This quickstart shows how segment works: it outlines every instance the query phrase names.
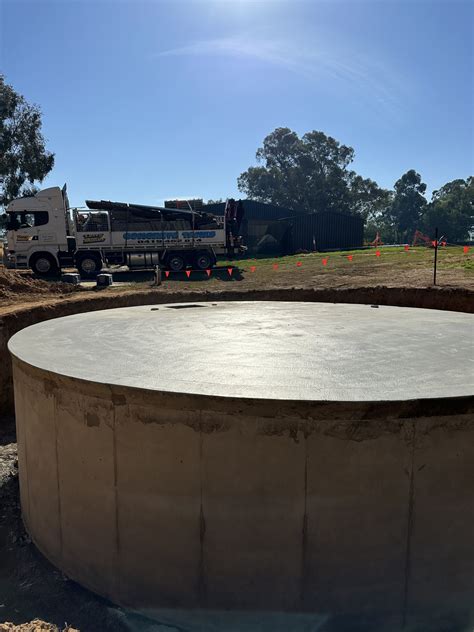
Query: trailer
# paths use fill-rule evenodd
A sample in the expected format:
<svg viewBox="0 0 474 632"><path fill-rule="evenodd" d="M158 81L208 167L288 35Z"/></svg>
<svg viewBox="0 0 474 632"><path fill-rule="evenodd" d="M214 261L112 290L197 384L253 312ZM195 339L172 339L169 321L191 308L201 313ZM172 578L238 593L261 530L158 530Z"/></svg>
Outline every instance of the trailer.
<svg viewBox="0 0 474 632"><path fill-rule="evenodd" d="M75 266L83 277L92 277L104 267L112 265L126 266L130 269L146 269L158 266L176 271L190 267L200 270L211 269L216 263L218 257L246 251L235 225L226 226L226 218L204 212L99 200L86 200L86 208L70 208L66 185L38 191L35 195L16 199L7 206L7 247L6 260L8 268L29 269L42 276L57 274L63 268Z"/></svg>

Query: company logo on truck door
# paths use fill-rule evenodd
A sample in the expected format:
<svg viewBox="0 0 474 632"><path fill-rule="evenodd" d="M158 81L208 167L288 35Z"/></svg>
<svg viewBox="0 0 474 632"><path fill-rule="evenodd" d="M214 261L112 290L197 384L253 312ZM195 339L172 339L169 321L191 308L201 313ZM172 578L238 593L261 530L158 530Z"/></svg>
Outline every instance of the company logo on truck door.
<svg viewBox="0 0 474 632"><path fill-rule="evenodd" d="M104 242L105 240L105 234L87 234L83 236L83 243L95 243Z"/></svg>

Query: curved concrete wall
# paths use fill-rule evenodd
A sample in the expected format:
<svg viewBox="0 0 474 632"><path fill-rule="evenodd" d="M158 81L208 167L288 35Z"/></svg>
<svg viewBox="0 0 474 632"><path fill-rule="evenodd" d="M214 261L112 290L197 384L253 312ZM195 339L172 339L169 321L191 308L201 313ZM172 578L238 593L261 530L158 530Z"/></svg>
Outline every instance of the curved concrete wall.
<svg viewBox="0 0 474 632"><path fill-rule="evenodd" d="M337 404L225 399L208 396L166 394L93 384L40 371L14 358L15 395L19 450L21 499L25 524L38 548L72 579L122 605L137 607L168 606L390 613L405 617L420 610L468 612L474 601L473 491L474 473L474 406L472 398L451 400L381 404Z"/></svg>

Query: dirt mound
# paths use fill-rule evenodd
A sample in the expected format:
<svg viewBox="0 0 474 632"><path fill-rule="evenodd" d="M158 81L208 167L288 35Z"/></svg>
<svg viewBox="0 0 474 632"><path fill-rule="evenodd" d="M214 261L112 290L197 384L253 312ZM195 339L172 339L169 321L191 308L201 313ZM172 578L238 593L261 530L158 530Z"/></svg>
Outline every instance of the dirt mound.
<svg viewBox="0 0 474 632"><path fill-rule="evenodd" d="M7 299L22 294L47 294L52 293L63 294L75 291L75 286L59 282L50 282L34 278L31 274L25 274L5 269L0 267L0 299Z"/></svg>
<svg viewBox="0 0 474 632"><path fill-rule="evenodd" d="M7 622L2 624L0 622L0 632L79 632L78 630L67 625L61 630L55 625L47 623L38 619L34 619L33 621L23 624L15 624Z"/></svg>

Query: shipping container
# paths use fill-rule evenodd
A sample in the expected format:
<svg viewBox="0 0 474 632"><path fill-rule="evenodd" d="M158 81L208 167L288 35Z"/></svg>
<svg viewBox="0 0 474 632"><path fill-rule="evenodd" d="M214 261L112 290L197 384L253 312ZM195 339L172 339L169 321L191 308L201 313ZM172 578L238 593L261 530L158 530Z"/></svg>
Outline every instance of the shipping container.
<svg viewBox="0 0 474 632"><path fill-rule="evenodd" d="M302 251L308 251L355 248L363 246L363 235L364 223L361 217L331 211L316 213L307 213L247 199L242 201L244 209L244 217L240 232L250 254L284 255ZM202 211L220 215L224 215L226 203L222 202L203 206Z"/></svg>
<svg viewBox="0 0 474 632"><path fill-rule="evenodd" d="M308 251L316 251L357 248L363 246L364 221L361 217L330 211L325 212L306 214L287 218L282 221L290 225L290 232L287 236L289 250L293 252Z"/></svg>

